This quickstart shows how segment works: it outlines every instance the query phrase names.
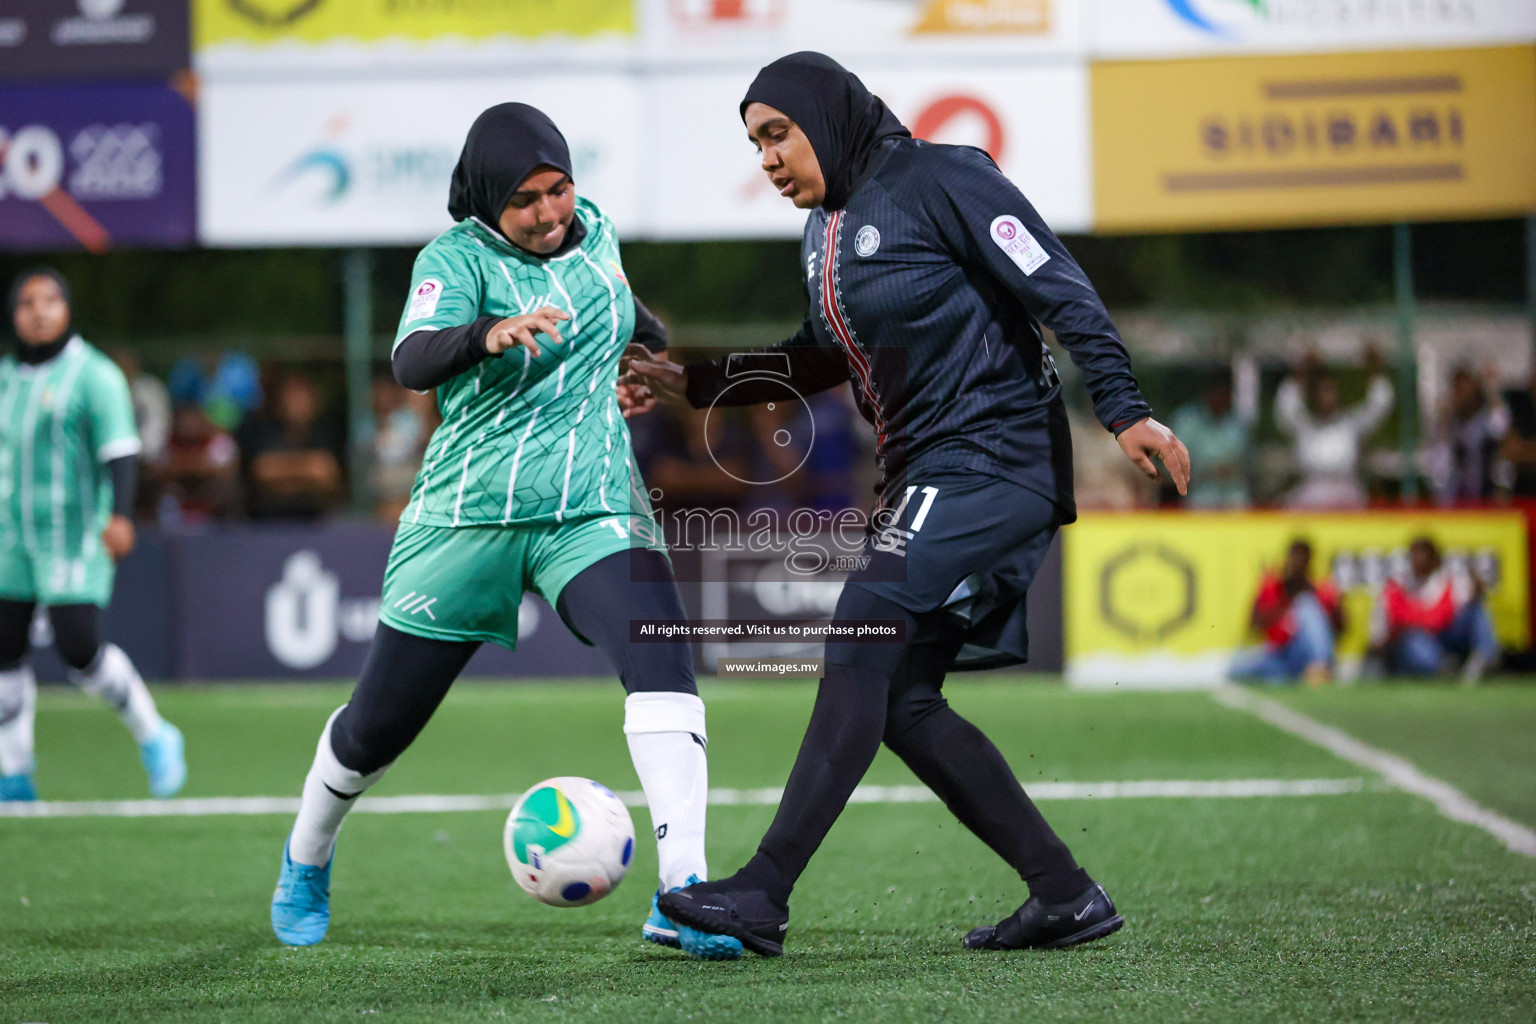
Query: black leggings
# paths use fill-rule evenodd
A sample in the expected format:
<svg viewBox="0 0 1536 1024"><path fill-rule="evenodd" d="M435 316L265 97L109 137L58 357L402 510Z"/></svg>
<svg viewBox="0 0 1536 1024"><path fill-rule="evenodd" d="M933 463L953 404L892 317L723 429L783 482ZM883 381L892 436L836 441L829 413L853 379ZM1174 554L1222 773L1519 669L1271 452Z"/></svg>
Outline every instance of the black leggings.
<svg viewBox="0 0 1536 1024"><path fill-rule="evenodd" d="M603 650L614 665L627 692L658 691L697 693L689 643L630 643L630 619L685 619L685 615L667 557L645 548L609 555L578 573L557 597L556 610L573 633ZM332 724L332 749L342 766L367 775L392 763L417 737L480 644L475 642L437 640L408 634L381 623L350 702Z"/></svg>
<svg viewBox="0 0 1536 1024"><path fill-rule="evenodd" d="M782 904L871 763L882 742L898 755L965 825L1016 870L1034 893L1048 903L1069 900L1089 884L1089 879L1029 799L1001 753L977 727L952 710L940 691L949 665L963 643L961 628L942 610L919 615L857 586L846 586L834 614L837 621L898 620L905 623L907 640L887 643L828 642L825 669L808 727L777 813L755 856L740 874Z"/></svg>
<svg viewBox="0 0 1536 1024"><path fill-rule="evenodd" d="M100 608L92 604L48 605L47 610L53 630L55 648L64 662L76 671L83 671L94 663L100 648ZM30 649L30 633L36 602L0 599L0 671L7 671L18 666Z"/></svg>

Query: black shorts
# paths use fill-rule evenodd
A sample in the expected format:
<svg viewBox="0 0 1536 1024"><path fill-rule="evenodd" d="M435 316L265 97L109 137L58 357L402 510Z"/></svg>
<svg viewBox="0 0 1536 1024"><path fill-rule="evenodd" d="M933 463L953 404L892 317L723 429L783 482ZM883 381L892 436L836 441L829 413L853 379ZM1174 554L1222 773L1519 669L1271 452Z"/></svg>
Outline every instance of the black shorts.
<svg viewBox="0 0 1536 1024"><path fill-rule="evenodd" d="M849 577L845 586L857 587L897 604L921 618L939 611L964 627L966 643L952 666L957 669L998 667L1023 662L1028 657L1024 599L1061 523L1060 511L1050 499L1004 479L980 473L952 470L931 475L915 474L900 493L889 496L890 510L878 513L865 548L869 563Z"/></svg>

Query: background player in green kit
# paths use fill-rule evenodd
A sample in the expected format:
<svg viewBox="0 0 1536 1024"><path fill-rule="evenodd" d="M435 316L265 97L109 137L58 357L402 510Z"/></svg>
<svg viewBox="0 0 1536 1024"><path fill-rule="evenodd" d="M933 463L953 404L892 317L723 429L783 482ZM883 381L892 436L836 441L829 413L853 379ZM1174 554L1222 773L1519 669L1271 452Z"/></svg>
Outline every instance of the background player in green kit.
<svg viewBox="0 0 1536 1024"><path fill-rule="evenodd" d="M522 595L531 588L551 603L574 634L608 653L627 691L624 729L655 827L663 892L705 876L704 834L707 781L704 706L696 692L688 643L629 644L629 623L635 619L685 619L664 545L657 536L615 392L619 359L631 337L657 350L665 345L665 331L632 294L622 270L615 228L595 204L576 197L566 141L548 117L530 106L508 103L486 110L473 124L453 176L448 210L457 223L420 252L391 360L399 383L417 390L435 389L442 414L398 529L385 576L380 625L352 699L326 723L305 787L271 907L274 932L290 945L319 943L329 924L329 875L337 832L356 797L374 783L419 733L481 641L515 648ZM642 937L709 960L740 957L740 941L677 927L654 909Z"/></svg>
<svg viewBox="0 0 1536 1024"><path fill-rule="evenodd" d="M72 331L68 286L53 270L39 269L22 274L10 289L8 307L19 345L0 361L0 800L33 800L35 677L25 661L35 609L40 604L47 608L58 653L70 669L70 680L114 707L139 746L153 796L170 797L180 790L186 777L182 734L161 716L131 661L119 647L99 641L100 613L111 597L115 561L131 552L136 539L131 519L139 444L127 382L115 364Z"/></svg>

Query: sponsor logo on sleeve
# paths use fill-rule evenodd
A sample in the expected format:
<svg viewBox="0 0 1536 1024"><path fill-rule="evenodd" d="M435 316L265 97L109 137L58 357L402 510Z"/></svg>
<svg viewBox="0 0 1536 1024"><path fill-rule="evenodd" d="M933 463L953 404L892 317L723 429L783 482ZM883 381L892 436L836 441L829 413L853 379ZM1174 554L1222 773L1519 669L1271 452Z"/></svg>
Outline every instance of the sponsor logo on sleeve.
<svg viewBox="0 0 1536 1024"><path fill-rule="evenodd" d="M1026 276L1030 276L1050 259L1049 253L1044 249L1024 226L1019 219L1011 215L1000 215L991 222L990 233L992 240L1022 271Z"/></svg>
<svg viewBox="0 0 1536 1024"><path fill-rule="evenodd" d="M427 278L418 285L411 296L406 319L406 323L428 318L434 315L443 290L440 280Z"/></svg>

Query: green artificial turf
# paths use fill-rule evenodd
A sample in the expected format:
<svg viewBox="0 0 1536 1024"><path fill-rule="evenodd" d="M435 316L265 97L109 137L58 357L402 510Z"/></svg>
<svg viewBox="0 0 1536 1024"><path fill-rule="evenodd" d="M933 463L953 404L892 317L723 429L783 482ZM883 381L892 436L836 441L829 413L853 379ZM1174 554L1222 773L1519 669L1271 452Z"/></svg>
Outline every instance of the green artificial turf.
<svg viewBox="0 0 1536 1024"><path fill-rule="evenodd" d="M602 903L570 911L544 907L516 890L500 854L501 813L354 814L341 838L333 883L333 929L322 946L287 950L271 937L266 913L288 817L0 819L0 1023L42 1021L820 1021L1051 1020L1116 1021L1531 1020L1536 1014L1536 861L1509 853L1485 832L1440 818L1428 802L1381 787L1368 773L1199 694L1079 693L1031 682L999 680L951 685L951 702L991 733L1026 782L1268 778L1366 778L1363 790L1339 796L1049 801L1041 807L1126 914L1127 928L1105 941L1067 953L971 954L958 947L967 928L1004 916L1024 897L1020 882L937 803L850 806L796 890L785 957L703 965L638 941L655 874L654 848L643 841L629 880ZM512 793L548 775L586 774L623 790L637 787L620 731L623 695L610 684L463 685L375 793ZM1403 756L1525 823L1536 771L1529 758L1536 686L1507 686L1475 692L1378 689L1280 696L1290 704ZM192 774L185 796L296 795L322 722L347 693L336 685L161 689L162 710L186 730ZM814 697L808 684L708 685L713 787L780 786ZM132 747L112 717L76 693L46 692L39 706L39 785L49 799L139 798L144 786ZM709 853L718 874L748 857L773 811L767 806L712 808ZM907 769L883 753L867 782L913 784Z"/></svg>

